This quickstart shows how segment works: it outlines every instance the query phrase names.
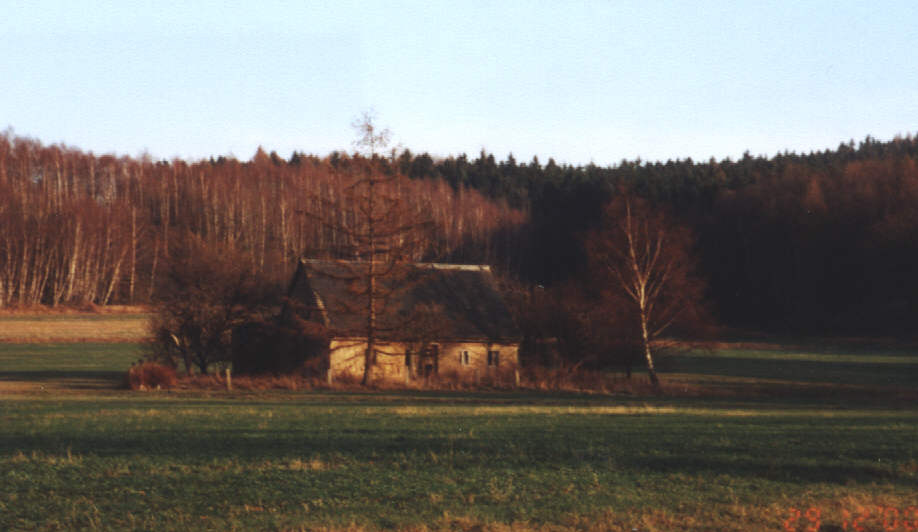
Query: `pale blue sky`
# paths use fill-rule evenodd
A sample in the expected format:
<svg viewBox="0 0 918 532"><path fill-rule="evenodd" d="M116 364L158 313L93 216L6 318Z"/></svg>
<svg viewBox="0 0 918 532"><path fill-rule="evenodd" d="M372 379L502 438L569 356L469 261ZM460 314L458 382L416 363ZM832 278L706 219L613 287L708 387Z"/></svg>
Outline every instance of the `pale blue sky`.
<svg viewBox="0 0 918 532"><path fill-rule="evenodd" d="M323 155L335 149L352 150L351 120L371 106L399 145L439 156L488 150L502 159L511 151L518 160L553 157L561 163L613 165L622 159L708 158L832 148L840 142L871 135L882 140L918 131L918 2L812 1L406 2L373 2L194 1L104 2L3 0L0 4L0 129L10 125L16 133L100 153L136 155L145 150L157 158L198 158L229 153L248 160L259 144L286 157L293 149Z"/></svg>

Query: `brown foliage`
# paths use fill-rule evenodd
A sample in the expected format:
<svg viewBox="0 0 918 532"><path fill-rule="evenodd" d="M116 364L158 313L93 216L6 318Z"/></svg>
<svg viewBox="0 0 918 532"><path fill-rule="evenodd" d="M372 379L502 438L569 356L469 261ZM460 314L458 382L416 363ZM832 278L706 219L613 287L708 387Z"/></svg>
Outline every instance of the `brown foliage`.
<svg viewBox="0 0 918 532"><path fill-rule="evenodd" d="M660 392L649 380L624 377L600 370L591 370L579 368L552 368L541 366L530 366L521 371L521 385L525 388L541 391L564 391L637 395L648 395Z"/></svg>
<svg viewBox="0 0 918 532"><path fill-rule="evenodd" d="M569 282L549 287L524 285L505 278L500 280L503 296L521 331L520 359L524 367L536 367L571 373L580 369L587 370L622 368L630 374L630 367L640 359L640 348L634 333L633 314L620 302L602 298L595 282Z"/></svg>
<svg viewBox="0 0 918 532"><path fill-rule="evenodd" d="M694 239L688 229L675 222L662 208L653 206L643 200L620 194L606 207L601 227L588 235L585 243L594 287L604 308L625 309L624 319L616 325L631 342L640 345L652 382L657 383L652 352L654 343L671 328L680 327L683 334L690 334L702 329L707 317L703 303L705 284L697 274L692 251Z"/></svg>
<svg viewBox="0 0 918 532"><path fill-rule="evenodd" d="M233 331L232 364L234 373L245 375L282 374L315 377L324 375L327 367L328 331L320 324L302 319L294 312L289 312L280 318L263 321L254 321L242 324Z"/></svg>
<svg viewBox="0 0 918 532"><path fill-rule="evenodd" d="M130 389L135 390L169 389L175 387L177 383L177 378L176 371L171 367L151 362L143 362L143 363L132 365L128 371L126 377L127 384Z"/></svg>
<svg viewBox="0 0 918 532"><path fill-rule="evenodd" d="M232 248L214 249L193 235L188 234L167 265L164 285L154 306L154 315L151 324L154 340L151 345L153 358L174 366L182 361L188 374L194 366L201 373L207 373L210 364L229 361L232 333L233 329L247 323L260 320L273 311L271 305L277 298L270 285L259 274L254 265L248 262L244 254Z"/></svg>

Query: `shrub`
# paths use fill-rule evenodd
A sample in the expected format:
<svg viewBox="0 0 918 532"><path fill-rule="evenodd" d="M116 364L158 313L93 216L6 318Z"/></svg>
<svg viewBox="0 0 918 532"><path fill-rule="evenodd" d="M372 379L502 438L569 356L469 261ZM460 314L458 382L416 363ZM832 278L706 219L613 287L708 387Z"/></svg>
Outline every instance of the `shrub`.
<svg viewBox="0 0 918 532"><path fill-rule="evenodd" d="M133 365L128 371L127 376L127 383L129 388L133 390L164 389L168 389L174 387L177 382L176 370L170 367L152 362L145 362Z"/></svg>
<svg viewBox="0 0 918 532"><path fill-rule="evenodd" d="M234 373L242 375L295 374L311 377L319 377L324 376L327 366L328 336L324 326L303 320L294 315L286 319L267 321L250 321L239 326L233 330L231 356Z"/></svg>
<svg viewBox="0 0 918 532"><path fill-rule="evenodd" d="M158 295L153 308L151 358L174 367L182 362L187 375L195 368L204 375L213 364L229 361L233 329L243 324L263 319L277 302L277 287L264 278L242 251L229 246L220 247L206 244L196 236L189 234L179 241L167 265L165 274L158 287Z"/></svg>

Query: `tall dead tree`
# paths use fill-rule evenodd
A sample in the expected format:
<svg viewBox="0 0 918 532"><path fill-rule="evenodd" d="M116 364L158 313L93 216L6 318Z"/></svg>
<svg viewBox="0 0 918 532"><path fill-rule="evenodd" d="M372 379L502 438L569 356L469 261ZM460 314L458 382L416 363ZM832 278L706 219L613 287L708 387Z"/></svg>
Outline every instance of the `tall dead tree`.
<svg viewBox="0 0 918 532"><path fill-rule="evenodd" d="M346 183L340 193L318 201L321 214L308 213L326 228L331 235L329 249L312 249L312 254L337 260L333 271L324 271L317 264L312 274L329 276L348 282L350 287L348 300L328 303L339 305L339 310L363 318L366 344L363 356L363 385L370 381L380 350L380 339L392 326L392 319L381 327L380 316L391 312L390 303L406 281L407 270L399 265L421 259L430 247L432 222L430 216L408 207L405 178L377 152L387 145L390 134L387 129L377 129L372 113L365 113L352 124L359 136L354 146L365 151L365 156L351 159L342 164L341 177Z"/></svg>

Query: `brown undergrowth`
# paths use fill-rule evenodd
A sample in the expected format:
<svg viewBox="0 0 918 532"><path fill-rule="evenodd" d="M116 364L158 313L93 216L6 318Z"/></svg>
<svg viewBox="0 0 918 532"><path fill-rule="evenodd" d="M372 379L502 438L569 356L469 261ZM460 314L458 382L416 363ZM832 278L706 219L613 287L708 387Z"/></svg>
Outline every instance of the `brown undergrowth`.
<svg viewBox="0 0 918 532"><path fill-rule="evenodd" d="M151 362L145 362L138 364L133 364L126 374L126 384L130 389L139 390L170 389L175 387L177 383L177 378L176 371L170 367Z"/></svg>
<svg viewBox="0 0 918 532"><path fill-rule="evenodd" d="M229 389L225 374L178 376L170 388L185 390L258 392L263 391L440 391L479 392L506 391L537 392L553 392L644 397L652 396L698 398L777 398L828 399L837 398L905 402L918 400L918 390L889 387L877 387L803 383L767 382L741 382L701 383L677 379L664 380L659 388L655 388L644 375L636 375L630 378L605 372L559 370L540 368L528 368L521 372L518 387L513 376L497 379L482 378L477 383L473 380L452 375L441 375L427 379L405 380L376 380L367 385L361 385L359 376L337 376L331 384L324 378L296 375L231 375ZM157 389L155 385L145 386L145 390Z"/></svg>
<svg viewBox="0 0 918 532"><path fill-rule="evenodd" d="M530 391L641 395L659 394L646 378L636 377L632 379L619 378L598 372L536 369L529 369L520 372L520 385L516 385L515 376L511 373L498 377L482 377L477 380L452 374L433 376L427 379L420 378L408 381L400 380L375 380L363 386L359 377L347 375L338 376L330 383L324 378L296 375L230 375L229 387L224 373L184 375L177 378L175 389L217 391L230 389L234 391L269 391L273 390L302 391L324 390L335 391L415 391L426 390L449 391Z"/></svg>

